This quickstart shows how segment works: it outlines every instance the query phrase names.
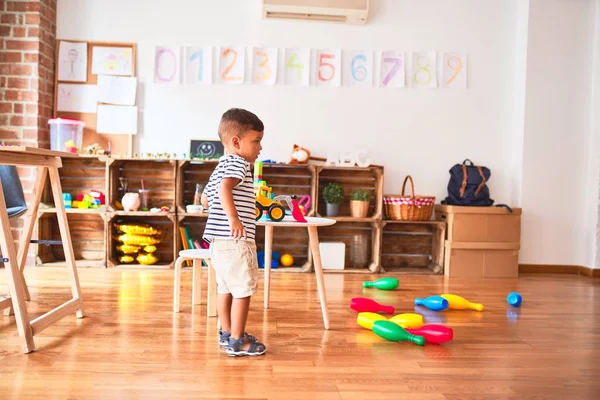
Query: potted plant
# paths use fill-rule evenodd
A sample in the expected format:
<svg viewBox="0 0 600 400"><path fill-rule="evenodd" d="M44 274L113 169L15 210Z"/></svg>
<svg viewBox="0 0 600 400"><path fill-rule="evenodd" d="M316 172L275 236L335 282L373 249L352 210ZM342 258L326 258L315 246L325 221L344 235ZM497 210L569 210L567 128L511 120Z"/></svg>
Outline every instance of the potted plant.
<svg viewBox="0 0 600 400"><path fill-rule="evenodd" d="M359 188L352 192L350 203L350 212L352 217L357 218L363 218L367 217L370 199L370 193Z"/></svg>
<svg viewBox="0 0 600 400"><path fill-rule="evenodd" d="M323 199L326 204L326 215L334 217L339 215L339 205L343 200L344 196L343 189L340 183L336 182L330 182L324 187L323 192Z"/></svg>

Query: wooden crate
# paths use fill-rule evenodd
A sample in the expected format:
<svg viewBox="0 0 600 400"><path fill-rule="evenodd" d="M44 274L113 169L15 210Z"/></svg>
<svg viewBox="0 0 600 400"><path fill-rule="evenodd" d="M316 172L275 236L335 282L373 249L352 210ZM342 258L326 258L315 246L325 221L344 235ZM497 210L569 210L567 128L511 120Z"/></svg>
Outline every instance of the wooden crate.
<svg viewBox="0 0 600 400"><path fill-rule="evenodd" d="M310 196L312 205L310 210L308 210L307 216L315 216L315 210L314 204L315 194L315 167L311 165L303 165L272 163L265 163L263 166L263 178L268 186L272 188L275 195L285 195L296 196L297 200L306 195Z"/></svg>
<svg viewBox="0 0 600 400"><path fill-rule="evenodd" d="M406 272L431 271L435 273L442 273L444 262L444 241L446 225L444 221L401 221L383 220L382 225L381 265L383 270L389 272Z"/></svg>
<svg viewBox="0 0 600 400"><path fill-rule="evenodd" d="M127 179L129 192L137 192L141 187L141 182L143 179L144 188L150 190L149 199L149 208L166 206L169 207L169 212L175 212L176 206L176 187L177 160L143 159L110 159L108 185L109 198L107 201L110 211L118 211L117 200L120 202L119 193L119 178L123 178Z"/></svg>
<svg viewBox="0 0 600 400"><path fill-rule="evenodd" d="M325 272L343 272L347 273L352 272L367 273L380 272L381 234L381 225L379 221L368 222L366 221L338 221L335 225L318 228L319 240L321 243L326 242L344 242L346 246L345 265L345 270L325 270ZM359 241L366 241L366 256L356 244ZM361 265L355 263L352 256L353 254L367 261Z"/></svg>
<svg viewBox="0 0 600 400"><path fill-rule="evenodd" d="M68 214L68 223L77 267L106 267L106 251L105 214L99 213L75 212ZM41 266L66 266L63 247L59 245L46 246L37 244L36 257L36 265ZM42 213L38 219L38 238L44 240L62 240L59 229L56 213Z"/></svg>
<svg viewBox="0 0 600 400"><path fill-rule="evenodd" d="M312 261L312 257L310 253L310 249L308 231L306 227L292 228L278 228L275 226L273 232L273 238L272 249L280 255L289 254L294 258L294 264L290 267L285 267L281 266L271 271L284 272L309 272L313 270ZM257 251L264 251L265 229L263 226L257 226L256 235Z"/></svg>
<svg viewBox="0 0 600 400"><path fill-rule="evenodd" d="M178 252L185 249L183 245L181 233L179 227L186 228L193 241L196 240L202 244L203 241L202 236L205 229L206 224L207 220L207 215L200 215L178 215L177 234L177 247L176 252Z"/></svg>
<svg viewBox="0 0 600 400"><path fill-rule="evenodd" d="M177 216L174 213L150 215L143 213L123 215L116 213L109 213L107 219L107 227L106 231L108 248L108 257L107 264L111 267L126 267L149 268L173 268L177 253L177 235L176 230L177 226L176 221ZM129 264L124 264L119 261L116 247L119 243L116 239L117 233L114 227L114 223L135 223L133 222L148 223L162 230L163 234L162 240L157 246L157 250L156 254L160 260L156 264L150 265L142 265L136 262Z"/></svg>
<svg viewBox="0 0 600 400"><path fill-rule="evenodd" d="M187 215L186 210L186 205L193 204L196 185L198 183L202 184L203 186L207 184L212 173L217 165L217 161L186 161L178 161L176 193L177 213Z"/></svg>
<svg viewBox="0 0 600 400"><path fill-rule="evenodd" d="M326 216L326 205L322 197L324 187L330 182L336 181L342 185L344 190L344 199L340 207L340 215L332 218L341 221L346 221L361 220L365 221L376 220L381 220L382 216L383 198L383 167L379 166L372 166L364 168L358 167L317 166L316 169L317 182L314 202L316 206L318 216ZM368 217L362 219L352 218L350 215L350 201L352 192L359 188L371 192L372 196L369 206Z"/></svg>
<svg viewBox="0 0 600 400"><path fill-rule="evenodd" d="M62 159L63 166L59 170L61 185L63 193L70 193L73 201L80 194L88 194L92 190L98 190L102 192L107 199L108 190L107 167L109 162L108 158L103 156L97 157L92 157L83 156L79 157L66 157ZM39 209L42 213L51 212L55 212L54 205L54 199L49 181L49 177L47 179L42 196L41 204ZM89 211L95 213L103 211L107 206L104 206L99 209Z"/></svg>
<svg viewBox="0 0 600 400"><path fill-rule="evenodd" d="M521 208L514 208L512 213L503 207L478 207L456 206L436 205L435 210L435 219L439 220L443 220L447 222L447 234L446 239L452 242L478 242L501 243L520 243L521 229Z"/></svg>
<svg viewBox="0 0 600 400"><path fill-rule="evenodd" d="M444 272L446 276L455 277L496 278L514 278L518 277L519 264L518 266L519 247L519 243L489 243L481 242L477 243L469 242L454 242L446 241L445 246L445 259Z"/></svg>

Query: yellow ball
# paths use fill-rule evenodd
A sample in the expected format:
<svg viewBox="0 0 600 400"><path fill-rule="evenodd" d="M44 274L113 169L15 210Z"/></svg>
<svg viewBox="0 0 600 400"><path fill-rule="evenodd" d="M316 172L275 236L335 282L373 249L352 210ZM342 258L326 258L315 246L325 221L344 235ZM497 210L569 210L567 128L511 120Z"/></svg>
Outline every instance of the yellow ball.
<svg viewBox="0 0 600 400"><path fill-rule="evenodd" d="M288 267L293 265L294 261L293 257L289 254L283 254L280 259L280 264L285 267Z"/></svg>

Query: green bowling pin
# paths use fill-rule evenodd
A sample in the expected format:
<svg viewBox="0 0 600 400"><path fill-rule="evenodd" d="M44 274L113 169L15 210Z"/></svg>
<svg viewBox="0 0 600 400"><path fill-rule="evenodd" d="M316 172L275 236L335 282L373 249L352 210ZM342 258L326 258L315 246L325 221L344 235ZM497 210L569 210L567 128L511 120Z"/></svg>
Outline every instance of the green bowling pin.
<svg viewBox="0 0 600 400"><path fill-rule="evenodd" d="M385 277L371 282L367 281L363 282L363 288L367 288L374 287L381 290L392 290L396 289L399 285L398 279L390 277Z"/></svg>
<svg viewBox="0 0 600 400"><path fill-rule="evenodd" d="M409 333L403 328L396 324L392 322L384 320L378 320L373 323L372 331L381 337L387 340L392 341L409 341L419 345L423 346L425 342L425 338L421 336L414 335Z"/></svg>

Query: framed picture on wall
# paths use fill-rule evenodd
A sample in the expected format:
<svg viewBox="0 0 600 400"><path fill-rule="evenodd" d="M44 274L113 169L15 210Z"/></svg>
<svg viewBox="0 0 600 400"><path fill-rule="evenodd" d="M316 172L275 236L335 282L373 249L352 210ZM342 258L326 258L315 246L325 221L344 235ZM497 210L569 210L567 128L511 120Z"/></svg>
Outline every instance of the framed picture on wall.
<svg viewBox="0 0 600 400"><path fill-rule="evenodd" d="M224 147L221 141L217 140L196 139L192 139L190 143L190 158L195 159L218 159L224 155Z"/></svg>

